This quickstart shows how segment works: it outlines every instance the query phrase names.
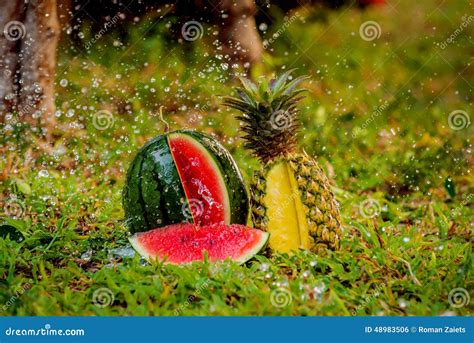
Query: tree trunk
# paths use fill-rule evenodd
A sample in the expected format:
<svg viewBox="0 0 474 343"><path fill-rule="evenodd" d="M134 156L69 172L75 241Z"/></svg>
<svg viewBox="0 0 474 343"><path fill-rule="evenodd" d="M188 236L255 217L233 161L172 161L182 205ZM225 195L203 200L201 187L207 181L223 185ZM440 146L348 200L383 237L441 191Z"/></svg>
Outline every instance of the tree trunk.
<svg viewBox="0 0 474 343"><path fill-rule="evenodd" d="M0 18L0 24L4 29L0 41L0 66L5 67L6 73L1 77L0 89L2 102L0 109L3 118L6 113L18 114L18 121L26 122L50 131L54 122L54 80L56 60L56 49L60 31L57 15L56 0L31 0L27 2L23 0L0 0L0 7L2 11Z"/></svg>
<svg viewBox="0 0 474 343"><path fill-rule="evenodd" d="M217 2L217 6L220 10L219 17L220 32L219 33L220 39L223 44L224 53L229 55L231 59L247 63L260 62L263 49L262 42L258 33L254 16L256 11L256 7L253 0L221 0Z"/></svg>

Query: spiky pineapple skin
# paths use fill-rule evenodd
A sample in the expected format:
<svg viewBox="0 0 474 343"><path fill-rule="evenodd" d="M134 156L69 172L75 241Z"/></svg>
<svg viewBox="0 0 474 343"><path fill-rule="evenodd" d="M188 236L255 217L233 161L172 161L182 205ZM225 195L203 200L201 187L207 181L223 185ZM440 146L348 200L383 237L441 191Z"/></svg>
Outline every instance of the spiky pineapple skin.
<svg viewBox="0 0 474 343"><path fill-rule="evenodd" d="M293 172L298 185L298 192L304 208L311 242L310 250L316 252L320 252L327 249L340 250L340 240L342 236L341 218L338 206L333 193L328 179L315 160L309 157L305 154L297 153L291 153L264 164L262 168L255 172L250 184L250 195L251 217L255 227L263 230L267 229L269 220L267 214L267 209L264 200L266 194L267 184L266 177L271 168L276 164L283 161L287 162Z"/></svg>

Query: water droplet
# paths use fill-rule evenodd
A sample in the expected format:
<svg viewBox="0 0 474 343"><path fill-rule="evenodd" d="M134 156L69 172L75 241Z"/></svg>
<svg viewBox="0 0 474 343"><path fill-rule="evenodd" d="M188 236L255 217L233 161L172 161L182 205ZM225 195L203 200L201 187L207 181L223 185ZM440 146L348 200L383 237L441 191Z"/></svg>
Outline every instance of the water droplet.
<svg viewBox="0 0 474 343"><path fill-rule="evenodd" d="M68 84L68 80L64 79L61 79L60 82L60 86L62 87L66 87Z"/></svg>
<svg viewBox="0 0 474 343"><path fill-rule="evenodd" d="M261 23L259 26L259 30L264 31L266 31L268 29L268 25L265 23Z"/></svg>
<svg viewBox="0 0 474 343"><path fill-rule="evenodd" d="M400 308L404 309L409 306L408 305L407 301L401 298L398 301L398 303L400 307Z"/></svg>
<svg viewBox="0 0 474 343"><path fill-rule="evenodd" d="M40 177L47 177L49 176L49 172L46 170L40 170L38 174Z"/></svg>
<svg viewBox="0 0 474 343"><path fill-rule="evenodd" d="M311 275L310 271L306 270L307 271L304 271L301 275L302 278L306 279Z"/></svg>
<svg viewBox="0 0 474 343"><path fill-rule="evenodd" d="M124 247L120 247L109 250L109 259L124 258L133 258L135 255L135 250L130 246L126 246Z"/></svg>
<svg viewBox="0 0 474 343"><path fill-rule="evenodd" d="M260 263L259 270L263 272L264 272L268 271L270 266L269 265L268 263L262 263L261 265Z"/></svg>
<svg viewBox="0 0 474 343"><path fill-rule="evenodd" d="M93 250L89 249L91 250L88 250L84 253L82 254L80 258L85 261L90 261L91 258L93 254Z"/></svg>
<svg viewBox="0 0 474 343"><path fill-rule="evenodd" d="M314 293L317 297L322 296L322 295L326 289L326 287L324 283L322 282L320 282L313 287L313 291Z"/></svg>

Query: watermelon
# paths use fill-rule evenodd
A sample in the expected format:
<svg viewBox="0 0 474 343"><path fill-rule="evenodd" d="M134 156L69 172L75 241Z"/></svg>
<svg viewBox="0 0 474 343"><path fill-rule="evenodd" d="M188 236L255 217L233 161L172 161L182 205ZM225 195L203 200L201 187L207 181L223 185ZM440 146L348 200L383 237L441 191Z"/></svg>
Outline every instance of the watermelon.
<svg viewBox="0 0 474 343"><path fill-rule="evenodd" d="M230 225L216 224L205 226L198 226L194 224L182 223L135 234L129 238L132 245L139 254L149 261L156 260L174 264L184 264L196 261L202 261L206 250L209 261L216 261L230 259L242 264L253 257L264 247L268 240L269 235L267 232L237 224Z"/></svg>
<svg viewBox="0 0 474 343"><path fill-rule="evenodd" d="M199 225L222 224L246 224L249 210L248 197L240 171L228 151L215 139L207 135L189 130L179 130L157 136L140 149L129 167L123 193L123 205L125 212L126 221L132 233L146 231L173 224L187 222Z"/></svg>

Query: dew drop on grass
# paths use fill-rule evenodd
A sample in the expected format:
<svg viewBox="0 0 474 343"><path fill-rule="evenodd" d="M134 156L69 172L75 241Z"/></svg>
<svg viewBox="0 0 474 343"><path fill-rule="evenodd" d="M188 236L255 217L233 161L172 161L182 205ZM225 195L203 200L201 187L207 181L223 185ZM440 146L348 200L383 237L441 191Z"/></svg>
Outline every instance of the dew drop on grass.
<svg viewBox="0 0 474 343"><path fill-rule="evenodd" d="M310 262L310 266L313 267L315 267L317 265L317 261L314 260Z"/></svg>
<svg viewBox="0 0 474 343"><path fill-rule="evenodd" d="M60 86L63 87L67 87L68 83L68 80L64 79L61 79L60 82Z"/></svg>
<svg viewBox="0 0 474 343"><path fill-rule="evenodd" d="M403 242L408 243L410 240L410 238L408 237L404 237L403 240Z"/></svg>
<svg viewBox="0 0 474 343"><path fill-rule="evenodd" d="M304 271L301 275L302 278L306 279L311 275L310 271L306 270L307 271Z"/></svg>
<svg viewBox="0 0 474 343"><path fill-rule="evenodd" d="M46 170L40 170L38 174L40 177L45 177L45 178L49 176L49 172Z"/></svg>
<svg viewBox="0 0 474 343"><path fill-rule="evenodd" d="M261 265L260 263L259 270L263 272L267 272L268 271L270 266L269 265L268 263L262 263Z"/></svg>
<svg viewBox="0 0 474 343"><path fill-rule="evenodd" d="M326 287L324 283L322 282L320 282L314 286L313 289L314 294L318 297L321 297L326 289Z"/></svg>
<svg viewBox="0 0 474 343"><path fill-rule="evenodd" d="M91 258L93 254L93 250L89 249L91 250L88 250L84 253L82 254L80 258L85 261L87 262L90 261Z"/></svg>
<svg viewBox="0 0 474 343"><path fill-rule="evenodd" d="M109 250L109 255L108 253L109 260L114 260L118 258L133 258L135 255L135 250L130 246L123 246L125 247L120 247L112 249Z"/></svg>
<svg viewBox="0 0 474 343"><path fill-rule="evenodd" d="M399 300L398 298L398 303L400 307L400 308L404 309L409 306L408 305L407 301L402 298L400 298Z"/></svg>

